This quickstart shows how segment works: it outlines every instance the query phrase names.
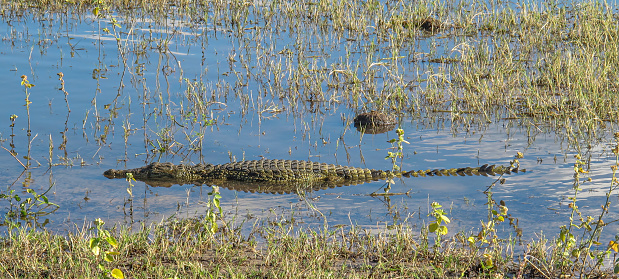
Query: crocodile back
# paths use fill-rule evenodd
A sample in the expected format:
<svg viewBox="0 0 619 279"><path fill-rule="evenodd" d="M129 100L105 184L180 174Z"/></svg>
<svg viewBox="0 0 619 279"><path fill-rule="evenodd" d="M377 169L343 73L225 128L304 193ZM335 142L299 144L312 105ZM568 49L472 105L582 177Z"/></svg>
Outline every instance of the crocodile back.
<svg viewBox="0 0 619 279"><path fill-rule="evenodd" d="M276 160L265 159L261 160L244 161L217 165L214 168L214 178L223 179L252 182L263 182L270 181L274 182L283 181L297 181L336 180L369 181L387 177L392 172L379 171L361 168L351 167L324 163L296 160Z"/></svg>

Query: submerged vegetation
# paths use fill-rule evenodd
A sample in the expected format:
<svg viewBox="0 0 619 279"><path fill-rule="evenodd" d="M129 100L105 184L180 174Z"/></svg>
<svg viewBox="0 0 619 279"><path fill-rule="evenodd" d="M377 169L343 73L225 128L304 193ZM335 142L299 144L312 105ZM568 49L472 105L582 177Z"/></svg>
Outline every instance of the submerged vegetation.
<svg viewBox="0 0 619 279"><path fill-rule="evenodd" d="M73 79L61 71L55 84L41 77L20 74L25 105L10 112L10 136L1 139L3 149L20 165L23 192L16 193L14 183L0 192L6 229L0 244L0 271L12 277L135 277L176 278L233 277L237 278L326 277L540 277L544 278L610 276L619 273L619 235L603 229L619 220L612 220L617 201L619 154L619 134L613 131L619 117L619 14L615 5L601 1L504 3L500 1L379 1L331 0L309 1L158 1L90 0L44 1L0 1L0 15L8 30L2 41L44 55L66 38L70 57L95 55L97 60L89 71L77 70ZM165 158L202 163L213 148L216 135L236 115L241 115L240 125L258 125L281 114L290 117L295 134L314 151L321 145L344 149L349 160L348 147L341 138L311 138L314 130L323 131L324 116L338 109L348 111L340 116L345 125L353 122L351 115L371 111L395 116L397 138L390 141L390 151L382 151L396 172L408 158L409 146L402 125L406 120L468 133L484 130L491 124L522 128L533 142L537 133L552 132L568 144L574 155L573 195L566 198L570 214L556 234L523 241L517 217L509 214L508 201L496 201L492 191L509 178L499 177L484 192L487 217L475 231L465 231L452 224L451 211L428 198L427 215L416 222L405 216L388 225L369 228L351 224L330 226L325 215L302 193L297 194L325 225L316 229L301 226L293 214L258 220L222 209L219 187L212 187L201 218L170 218L161 224L130 228L104 225L103 219L62 235L46 230L44 217L63 209L47 197L57 189L51 175L55 167L141 160L150 162ZM604 205L593 215L579 207L583 184L589 182L591 146L604 146L604 154L615 158ZM42 101L35 92L61 90L67 112L61 143L55 146L50 131L35 131L33 111ZM42 153L48 161L49 187L40 192L30 188L31 171L42 166L37 160ZM83 159L69 143L71 132L81 130L86 141L97 144L91 159ZM130 176L123 211L133 221L135 190ZM70 121L72 111L80 113L81 106L69 103L92 95L79 127ZM392 179L380 194L392 215L400 214L390 204L390 197L403 193L391 193ZM92 40L96 54L84 50L75 39L80 37ZM82 22L92 28L87 35L75 34L71 28ZM39 134L49 133L49 147L33 143ZM94 83L87 93L81 87L85 78ZM37 37L29 34L32 22L38 25ZM29 60L31 73L43 67ZM232 162L242 155L236 151L228 153ZM519 151L514 162L524 157ZM287 153L304 152L288 148Z"/></svg>

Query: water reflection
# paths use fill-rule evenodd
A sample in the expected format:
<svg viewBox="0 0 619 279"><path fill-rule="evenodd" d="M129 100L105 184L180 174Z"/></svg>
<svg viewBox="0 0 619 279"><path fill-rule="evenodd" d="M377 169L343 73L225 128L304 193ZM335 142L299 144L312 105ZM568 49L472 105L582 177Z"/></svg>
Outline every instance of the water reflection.
<svg viewBox="0 0 619 279"><path fill-rule="evenodd" d="M386 108L404 111L398 122L410 144L404 146L404 157L399 162L403 169L435 169L508 163L517 151L525 153L522 165L530 171L525 175L505 175L503 183L497 183L498 177L477 176L408 178L396 179L390 196L371 196L383 188L385 180L339 188L322 185L299 191L279 186L257 186L222 181L222 205L229 216L242 212L259 218L295 214L307 226L320 226L326 218L331 224L354 224L368 228L396 222L424 223L432 200L447 206L454 227L464 230L479 226L479 220L487 219L487 188L494 183L492 198L506 203L521 229L530 234L564 224L569 210L566 199L572 192L574 155L578 153L589 159L591 180L584 183L578 199L585 214L597 214L612 178L608 135L615 127L599 125L587 132L548 119L510 118L500 111L489 117L473 110L423 111L422 104L408 102L406 96L418 96L426 103L442 101L418 87L426 86L444 95L449 89L432 87L431 79L445 76L447 66L422 63L424 55L431 52L449 56L459 38L425 38L396 50L376 34L348 38L340 32L302 25L284 31L285 23L260 27L231 24L224 26L202 26L170 21L159 25L142 19L121 18L119 22L133 32L110 34L100 30L111 22L90 17L72 19L60 16L44 22L26 16L18 24L0 23L8 31L0 56L11 71L3 77L6 92L0 110L6 112L0 127L2 144L11 147L0 164L6 187L24 198L29 188L46 195L60 208L45 216L53 226L62 227L64 222L104 217L114 221L158 221L169 216L195 216L203 213L207 186L136 183L132 197L125 191L127 181L105 179L101 175L105 169L141 166L155 161L180 163L225 162L267 158L308 160L387 170L393 166L383 159L392 148L387 142L396 137L390 127L379 134L357 132L342 119L351 119L359 111ZM25 73L36 87L29 88L30 104L26 105L20 78ZM21 175L22 168L11 156L31 162L27 178ZM14 180L29 184L18 189ZM263 195L268 192L295 194L289 195ZM41 30L40 40L30 30ZM325 215L311 215L316 208ZM44 167L46 160L54 175ZM405 72L403 80L396 73Z"/></svg>

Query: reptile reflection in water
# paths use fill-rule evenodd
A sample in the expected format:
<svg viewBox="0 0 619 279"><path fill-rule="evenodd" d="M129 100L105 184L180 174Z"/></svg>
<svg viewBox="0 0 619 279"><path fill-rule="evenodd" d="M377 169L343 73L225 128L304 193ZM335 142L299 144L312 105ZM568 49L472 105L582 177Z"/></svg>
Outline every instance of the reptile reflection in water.
<svg viewBox="0 0 619 279"><path fill-rule="evenodd" d="M273 160L265 159L215 165L211 164L177 165L170 163L152 163L146 166L134 169L120 170L111 169L104 172L104 176L111 178L126 178L127 173L131 173L136 180L142 181L152 186L162 186L167 187L177 184L215 185L234 190L250 192L277 193L291 193L300 190L306 191L362 184L368 182L398 177L441 176L501 175L526 171L517 167L488 165L477 167L408 171L377 170L298 160Z"/></svg>

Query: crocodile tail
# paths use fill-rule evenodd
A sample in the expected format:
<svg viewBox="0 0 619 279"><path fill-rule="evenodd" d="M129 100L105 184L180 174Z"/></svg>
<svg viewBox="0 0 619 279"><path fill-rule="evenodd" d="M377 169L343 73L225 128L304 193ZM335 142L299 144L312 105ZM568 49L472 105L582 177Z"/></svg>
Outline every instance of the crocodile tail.
<svg viewBox="0 0 619 279"><path fill-rule="evenodd" d="M401 175L405 177L409 177L442 176L487 176L492 176L515 173L522 172L526 172L526 169L521 169L517 167L508 167L500 165L499 166L486 164L479 167L469 167L457 168L441 169L415 170L410 171L406 172L401 172Z"/></svg>
<svg viewBox="0 0 619 279"><path fill-rule="evenodd" d="M371 171L370 169L371 179L374 180L389 179L391 178L404 176L409 177L409 173L411 172L396 171L386 170L376 170L372 169Z"/></svg>
<svg viewBox="0 0 619 279"><path fill-rule="evenodd" d="M373 180L377 180L389 178L393 176L392 172L390 171L379 170L371 169L370 171L371 179Z"/></svg>

